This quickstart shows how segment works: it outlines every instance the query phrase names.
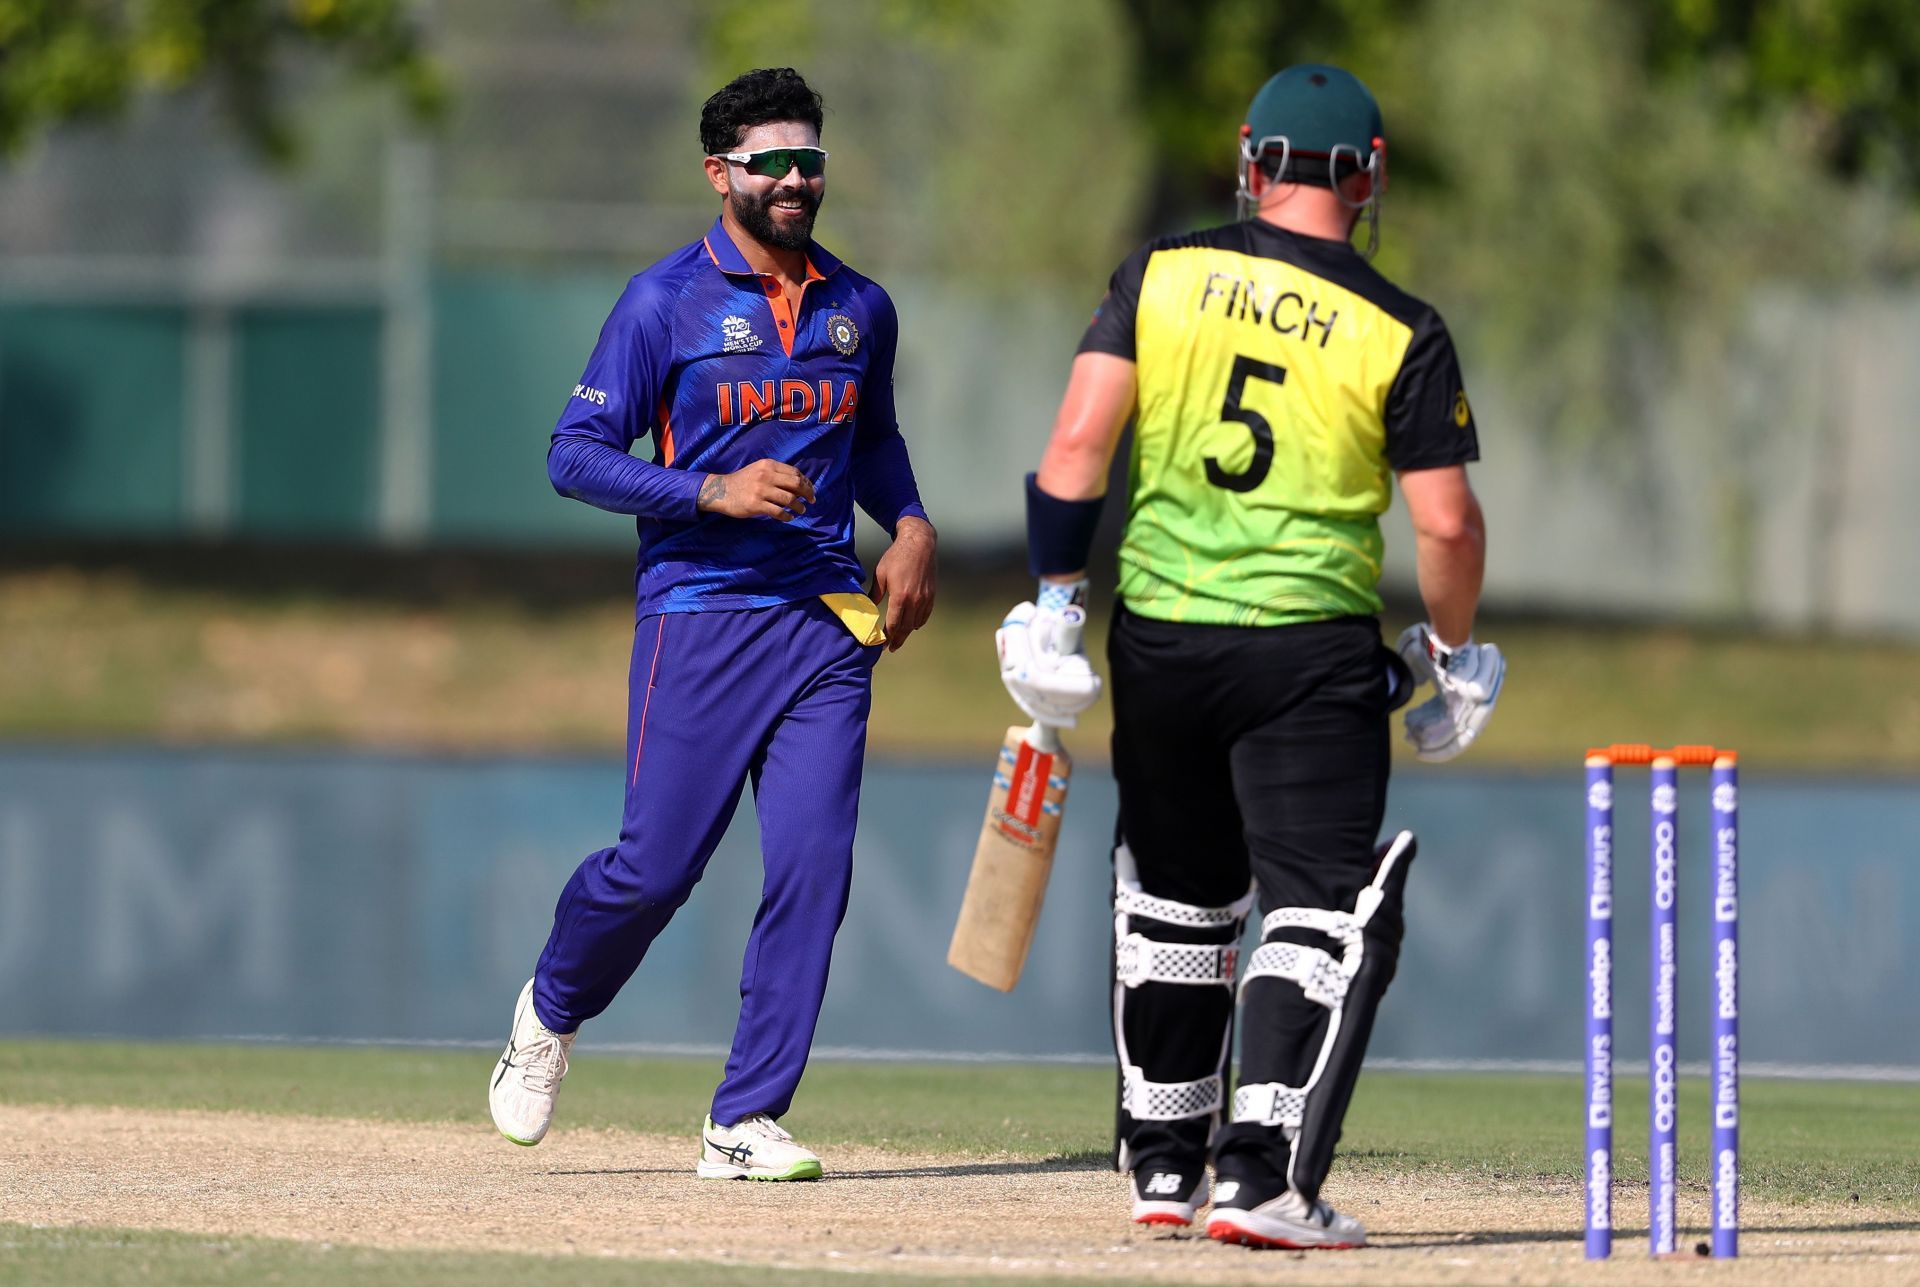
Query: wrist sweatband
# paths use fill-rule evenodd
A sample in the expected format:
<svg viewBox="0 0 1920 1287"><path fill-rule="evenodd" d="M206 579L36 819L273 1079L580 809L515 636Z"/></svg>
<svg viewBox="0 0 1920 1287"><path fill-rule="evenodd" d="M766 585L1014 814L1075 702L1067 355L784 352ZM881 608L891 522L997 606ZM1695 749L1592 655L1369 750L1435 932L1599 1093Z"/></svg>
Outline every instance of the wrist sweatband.
<svg viewBox="0 0 1920 1287"><path fill-rule="evenodd" d="M1037 475L1030 473L1026 477L1029 570L1035 577L1082 572L1086 568L1093 538L1105 497L1082 500L1061 500L1042 491L1037 484Z"/></svg>
<svg viewBox="0 0 1920 1287"><path fill-rule="evenodd" d="M1050 581L1042 579L1036 589L1035 604L1040 610L1057 612L1072 605L1085 606L1090 585L1090 579L1083 577L1070 582Z"/></svg>
<svg viewBox="0 0 1920 1287"><path fill-rule="evenodd" d="M1449 645L1442 641L1429 622L1427 629L1428 649L1429 657L1441 671L1448 670L1454 656L1472 645L1471 633L1461 644Z"/></svg>

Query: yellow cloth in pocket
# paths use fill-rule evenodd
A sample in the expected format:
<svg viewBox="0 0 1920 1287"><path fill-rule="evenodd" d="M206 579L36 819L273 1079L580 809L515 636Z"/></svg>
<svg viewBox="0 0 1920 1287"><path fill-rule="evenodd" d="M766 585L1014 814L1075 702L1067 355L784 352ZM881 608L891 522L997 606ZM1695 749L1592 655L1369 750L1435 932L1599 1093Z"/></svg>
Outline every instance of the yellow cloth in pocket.
<svg viewBox="0 0 1920 1287"><path fill-rule="evenodd" d="M885 644L886 638L881 611L865 593L834 593L819 596L822 602L863 646Z"/></svg>

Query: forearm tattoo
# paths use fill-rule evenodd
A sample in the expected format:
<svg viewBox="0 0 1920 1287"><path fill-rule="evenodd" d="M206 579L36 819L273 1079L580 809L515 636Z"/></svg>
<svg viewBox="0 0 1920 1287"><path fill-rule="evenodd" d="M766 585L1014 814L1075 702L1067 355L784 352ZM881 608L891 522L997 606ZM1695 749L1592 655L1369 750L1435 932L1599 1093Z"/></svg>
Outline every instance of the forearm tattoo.
<svg viewBox="0 0 1920 1287"><path fill-rule="evenodd" d="M726 481L723 475L716 473L708 476L698 492L697 505L702 508L711 508L726 498Z"/></svg>

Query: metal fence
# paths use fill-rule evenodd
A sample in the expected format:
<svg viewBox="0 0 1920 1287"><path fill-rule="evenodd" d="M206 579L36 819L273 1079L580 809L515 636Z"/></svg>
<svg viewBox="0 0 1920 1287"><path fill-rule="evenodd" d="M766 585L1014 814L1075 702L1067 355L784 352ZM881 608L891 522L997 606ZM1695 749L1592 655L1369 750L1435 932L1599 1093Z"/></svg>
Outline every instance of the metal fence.
<svg viewBox="0 0 1920 1287"><path fill-rule="evenodd" d="M560 759L445 760L283 752L7 746L0 754L0 1031L35 1033L493 1041L538 953L566 873L614 835L622 786L617 764ZM879 762L867 774L853 894L819 1036L822 1046L922 1050L946 1057L1096 1055L1108 1044L1110 778L1090 768L1079 777L1027 976L1008 997L971 982L943 964L988 785L977 768ZM1573 1066L1582 1051L1583 797L1578 764L1563 773L1517 777L1446 770L1404 773L1394 781L1387 824L1419 832L1403 961L1373 1047L1386 1060ZM1742 1053L1752 1065L1894 1066L1920 1077L1920 851L1920 782L1776 778L1750 769L1742 797ZM588 1029L590 1043L713 1048L729 1039L741 958L761 886L753 810L742 809L699 887L615 1006ZM1708 943L1711 854L1703 787L1681 807L1680 1056L1704 1058L1714 980ZM1618 996L1630 1007L1645 991L1645 853L1622 841L1616 853ZM1642 792L1621 792L1617 834L1645 835ZM1641 1023L1623 1011L1626 1061Z"/></svg>

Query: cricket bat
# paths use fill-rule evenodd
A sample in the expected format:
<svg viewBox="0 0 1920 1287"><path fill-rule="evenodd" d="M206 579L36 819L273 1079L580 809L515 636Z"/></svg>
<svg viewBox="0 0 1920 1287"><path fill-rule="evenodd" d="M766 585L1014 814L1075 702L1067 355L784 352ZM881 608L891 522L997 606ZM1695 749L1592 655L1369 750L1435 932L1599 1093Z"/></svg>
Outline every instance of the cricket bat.
<svg viewBox="0 0 1920 1287"><path fill-rule="evenodd" d="M948 963L968 976L1004 992L1012 990L1020 976L1032 942L1058 838L1072 764L1055 727L1037 723L1031 727L1010 727L999 751L985 815L960 913L948 952Z"/></svg>

